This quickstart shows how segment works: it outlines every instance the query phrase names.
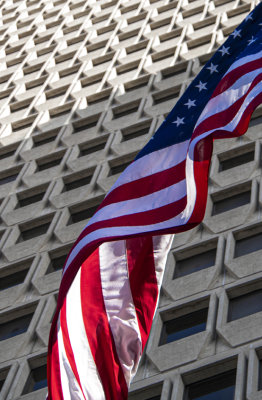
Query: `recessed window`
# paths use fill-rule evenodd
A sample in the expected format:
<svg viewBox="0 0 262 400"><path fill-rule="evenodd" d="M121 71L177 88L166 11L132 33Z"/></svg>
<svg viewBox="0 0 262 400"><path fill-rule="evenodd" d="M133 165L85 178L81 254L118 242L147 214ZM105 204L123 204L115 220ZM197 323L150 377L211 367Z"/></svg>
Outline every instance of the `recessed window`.
<svg viewBox="0 0 262 400"><path fill-rule="evenodd" d="M93 153L104 149L105 145L105 141L101 142L103 143L93 144L89 144L89 146L86 145L81 147L80 149L80 153L79 155L80 157L92 154Z"/></svg>
<svg viewBox="0 0 262 400"><path fill-rule="evenodd" d="M216 248L188 258L186 258L181 260L177 260L176 263L174 275L174 278L179 278L210 267L214 265L215 264L216 256Z"/></svg>
<svg viewBox="0 0 262 400"><path fill-rule="evenodd" d="M2 160L2 159L10 157L15 154L16 150L16 148L11 150L10 147L8 147L5 152L1 152L0 155L0 160Z"/></svg>
<svg viewBox="0 0 262 400"><path fill-rule="evenodd" d="M119 164L111 167L110 170L109 176L110 175L114 175L118 174L122 172L128 167L131 162L132 161L129 161L122 164Z"/></svg>
<svg viewBox="0 0 262 400"><path fill-rule="evenodd" d="M5 368L5 369L0 370L0 393L2 388L4 384L4 383L9 371L9 368Z"/></svg>
<svg viewBox="0 0 262 400"><path fill-rule="evenodd" d="M139 103L140 105L140 99L138 102L137 100L130 103L117 106L116 107L112 109L115 120L116 119L138 111Z"/></svg>
<svg viewBox="0 0 262 400"><path fill-rule="evenodd" d="M219 200L216 201L214 198L213 203L212 215L215 215L234 209L250 203L251 194L251 190L249 190L238 194Z"/></svg>
<svg viewBox="0 0 262 400"><path fill-rule="evenodd" d="M92 174L85 177L83 177L76 179L68 181L67 182L65 178L64 181L64 190L66 191L70 191L77 188L84 186L90 183L92 176Z"/></svg>
<svg viewBox="0 0 262 400"><path fill-rule="evenodd" d="M44 223L33 228L21 228L20 231L20 236L18 242L25 241L29 240L44 234L46 233L49 227L50 223L49 221L48 223Z"/></svg>
<svg viewBox="0 0 262 400"><path fill-rule="evenodd" d="M100 117L101 113L97 114L96 114L84 119L82 119L73 123L73 127L74 129L73 133L81 132L82 131L87 130L96 126Z"/></svg>
<svg viewBox="0 0 262 400"><path fill-rule="evenodd" d="M37 202L42 200L44 196L45 192L46 191L41 191L40 193L36 193L31 195L29 194L33 192L31 191L29 192L27 191L23 192L22 192L17 195L18 202L18 206L16 207L21 207L21 208L26 206Z"/></svg>
<svg viewBox="0 0 262 400"><path fill-rule="evenodd" d="M47 273L49 273L57 271L62 270L63 267L65 263L67 257L72 246L72 245L68 246L67 246L61 249L56 250L56 251L49 254L50 259L50 263L48 268Z"/></svg>
<svg viewBox="0 0 262 400"><path fill-rule="evenodd" d="M254 159L254 150L242 154L234 157L233 157L222 160L221 158L220 163L219 171L224 171L253 161Z"/></svg>
<svg viewBox="0 0 262 400"><path fill-rule="evenodd" d="M262 249L262 233L256 233L258 234L254 235L241 239L236 240L235 247L235 257L239 257L248 254Z"/></svg>
<svg viewBox="0 0 262 400"><path fill-rule="evenodd" d="M262 389L262 361L260 358L259 363L258 378L258 391L261 391Z"/></svg>
<svg viewBox="0 0 262 400"><path fill-rule="evenodd" d="M194 312L178 317L163 323L162 333L161 334L160 345L162 345L178 340L182 339L200 332L205 331L208 311L208 307Z"/></svg>
<svg viewBox="0 0 262 400"><path fill-rule="evenodd" d="M68 225L69 225L91 218L94 214L98 207L98 204L95 205L95 206L87 208L83 210L79 211L73 211L71 212L71 216L69 220Z"/></svg>
<svg viewBox="0 0 262 400"><path fill-rule="evenodd" d="M182 86L177 86L175 87L161 91L160 91L153 95L154 104L157 104L171 100L175 101L174 100L176 96L177 97L179 94L181 87Z"/></svg>
<svg viewBox="0 0 262 400"><path fill-rule="evenodd" d="M151 120L143 123L142 124L140 123L127 128L122 129L122 141L126 141L139 137L143 135L148 134L151 124L152 121Z"/></svg>
<svg viewBox="0 0 262 400"><path fill-rule="evenodd" d="M262 311L262 289L254 291L237 297L230 299L229 298L228 317L228 322L236 320L256 313Z"/></svg>
<svg viewBox="0 0 262 400"><path fill-rule="evenodd" d="M149 79L149 75L146 75L139 78L125 83L124 86L126 92L130 92L130 91L139 89L147 86Z"/></svg>
<svg viewBox="0 0 262 400"><path fill-rule="evenodd" d="M20 284L23 283L27 275L31 262L27 262L27 263L19 265L15 265L11 266L8 268L9 274L4 276L0 276L0 290L4 290L9 288Z"/></svg>
<svg viewBox="0 0 262 400"><path fill-rule="evenodd" d="M235 369L227 372L220 374L186 386L185 391L184 400L234 400L236 373Z"/></svg>
<svg viewBox="0 0 262 400"><path fill-rule="evenodd" d="M143 400L160 400L161 398L162 386L164 385L160 384L156 384L151 386L129 393L128 398L130 400L138 400L136 399Z"/></svg>
<svg viewBox="0 0 262 400"><path fill-rule="evenodd" d="M42 171L53 167L59 165L63 157L59 157L59 158L51 160L39 160L38 165L38 171Z"/></svg>
<svg viewBox="0 0 262 400"><path fill-rule="evenodd" d="M54 141L55 140L55 136L50 136L52 137L46 137L36 138L35 136L34 141L34 147L38 147L43 145Z"/></svg>
<svg viewBox="0 0 262 400"><path fill-rule="evenodd" d="M46 387L47 387L47 368L46 364L36 368L31 369L31 371L24 388L22 395L30 393Z"/></svg>
<svg viewBox="0 0 262 400"><path fill-rule="evenodd" d="M16 180L16 179L18 175L18 173L14 174L12 174L2 178L0 178L0 185L5 185L3 184L9 183Z"/></svg>
<svg viewBox="0 0 262 400"><path fill-rule="evenodd" d="M0 324L0 340L5 340L21 334L27 331L28 328L34 313L30 313L30 314L25 315L4 323Z"/></svg>

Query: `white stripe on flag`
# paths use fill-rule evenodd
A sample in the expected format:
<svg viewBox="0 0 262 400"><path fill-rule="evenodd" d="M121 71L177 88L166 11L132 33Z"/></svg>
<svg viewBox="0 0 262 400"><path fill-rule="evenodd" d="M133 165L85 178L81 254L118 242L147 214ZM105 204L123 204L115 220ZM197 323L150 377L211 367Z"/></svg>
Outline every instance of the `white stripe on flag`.
<svg viewBox="0 0 262 400"><path fill-rule="evenodd" d="M114 242L104 243L99 247L99 254L101 281L104 302L111 331L114 338L116 349L125 377L128 387L132 378L136 371L137 367L142 351L142 346L140 333L134 304L130 287L128 272L126 253L126 245L124 240Z"/></svg>
<svg viewBox="0 0 262 400"><path fill-rule="evenodd" d="M220 94L215 97L210 99L199 118L195 127L195 128L204 120L210 116L212 116L219 112L224 111L228 108L233 104L247 92L252 82L258 74L262 72L262 68L261 68L247 74L243 76L224 92Z"/></svg>
<svg viewBox="0 0 262 400"><path fill-rule="evenodd" d="M262 57L262 51L259 52L245 57L243 57L241 58L232 64L230 68L227 71L224 76L226 75L233 70L241 66L253 61L258 60ZM223 80L223 77L222 78Z"/></svg>
<svg viewBox="0 0 262 400"><path fill-rule="evenodd" d="M180 163L185 160L188 147L189 143L189 139L185 141L180 143L178 143L163 149L158 150L152 153L146 155L136 160L126 168L117 180L110 190L109 193L113 191L115 188L127 183L140 179L165 170L170 168ZM158 160L156 164L156 159Z"/></svg>
<svg viewBox="0 0 262 400"><path fill-rule="evenodd" d="M186 181L182 179L182 181L163 189L148 195L138 198L110 204L104 207L97 212L92 220L92 224L97 222L111 219L111 218L134 214L151 210L164 206L179 200L185 196L186 196Z"/></svg>
<svg viewBox="0 0 262 400"><path fill-rule="evenodd" d="M80 389L67 357L64 345L63 336L61 327L60 322L60 315L57 324L57 335L59 354L60 373L61 377L61 383L63 392L63 396L64 400L85 400L82 393L81 389Z"/></svg>
<svg viewBox="0 0 262 400"><path fill-rule="evenodd" d="M162 282L165 267L168 254L172 244L174 237L174 235L159 235L157 236L153 236L152 241L153 239L153 253L155 266L156 276L158 288L158 292L160 293L160 289Z"/></svg>

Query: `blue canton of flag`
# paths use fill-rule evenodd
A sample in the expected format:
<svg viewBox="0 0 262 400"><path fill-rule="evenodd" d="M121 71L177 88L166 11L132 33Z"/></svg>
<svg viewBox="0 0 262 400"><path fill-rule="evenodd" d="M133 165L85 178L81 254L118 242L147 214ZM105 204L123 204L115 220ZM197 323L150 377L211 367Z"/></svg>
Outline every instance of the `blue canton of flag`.
<svg viewBox="0 0 262 400"><path fill-rule="evenodd" d="M214 139L240 136L246 132L253 111L262 101L262 3L260 3L219 49L194 80L152 138L118 179L71 249L64 267L56 312L51 329L48 354L48 400L123 400L127 398L130 382L135 373L149 334L157 302L167 255L172 242L172 234L189 229L200 223L204 215L207 193L208 173Z"/></svg>

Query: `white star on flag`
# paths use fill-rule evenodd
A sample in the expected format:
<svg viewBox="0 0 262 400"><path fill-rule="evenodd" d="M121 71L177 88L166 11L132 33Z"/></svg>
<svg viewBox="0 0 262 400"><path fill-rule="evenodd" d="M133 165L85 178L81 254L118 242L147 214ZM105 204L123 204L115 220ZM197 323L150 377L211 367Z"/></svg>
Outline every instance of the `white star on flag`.
<svg viewBox="0 0 262 400"><path fill-rule="evenodd" d="M206 88L207 83L202 83L200 80L198 85L195 86L199 89L199 93L200 92L203 90L207 90L207 86Z"/></svg>
<svg viewBox="0 0 262 400"><path fill-rule="evenodd" d="M177 117L176 121L173 121L173 123L175 123L177 127L181 124L184 124L184 118L185 117L181 118L177 116Z"/></svg>
<svg viewBox="0 0 262 400"><path fill-rule="evenodd" d="M222 56L226 55L225 54L229 55L230 54L228 50L229 50L230 47L226 47L224 46L218 51L221 52Z"/></svg>
<svg viewBox="0 0 262 400"><path fill-rule="evenodd" d="M248 41L248 46L255 42L257 40L253 38L255 37L251 36L253 37L249 40Z"/></svg>
<svg viewBox="0 0 262 400"><path fill-rule="evenodd" d="M219 65L213 65L215 64L211 63L210 67L208 67L206 68L210 70L210 74L213 74L213 72L217 72L218 74L217 66Z"/></svg>
<svg viewBox="0 0 262 400"><path fill-rule="evenodd" d="M235 30L232 34L232 35L234 38L235 39L237 37L241 37L240 32L242 31L240 30L235 29Z"/></svg>
<svg viewBox="0 0 262 400"><path fill-rule="evenodd" d="M195 101L197 100L194 100L188 99L187 103L183 104L186 105L188 108L189 109L194 106L196 106Z"/></svg>
<svg viewBox="0 0 262 400"><path fill-rule="evenodd" d="M245 21L252 20L253 21L252 15L250 13L245 19Z"/></svg>

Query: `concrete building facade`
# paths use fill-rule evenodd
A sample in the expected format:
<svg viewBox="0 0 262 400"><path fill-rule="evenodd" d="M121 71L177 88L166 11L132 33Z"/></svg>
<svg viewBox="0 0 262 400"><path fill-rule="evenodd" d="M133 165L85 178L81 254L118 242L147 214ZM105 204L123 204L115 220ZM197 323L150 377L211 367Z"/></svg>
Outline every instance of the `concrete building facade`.
<svg viewBox="0 0 262 400"><path fill-rule="evenodd" d="M68 252L83 227L118 176L152 135L192 80L215 51L258 2L249 0L98 0L2 0L0 6L0 237L0 400L43 400L46 395L46 357L50 324L55 308L63 263ZM198 399L255 400L262 399L262 186L261 182L262 138L262 108L255 112L248 131L244 137L215 143L210 173L209 194L205 219L197 228L176 236L169 256L158 308L150 337L137 374L130 388L130 400L185 400Z"/></svg>

